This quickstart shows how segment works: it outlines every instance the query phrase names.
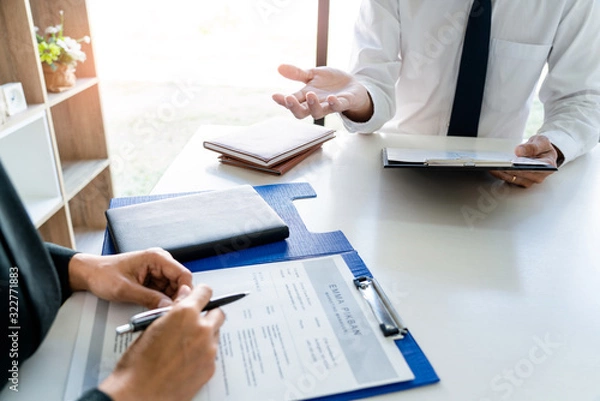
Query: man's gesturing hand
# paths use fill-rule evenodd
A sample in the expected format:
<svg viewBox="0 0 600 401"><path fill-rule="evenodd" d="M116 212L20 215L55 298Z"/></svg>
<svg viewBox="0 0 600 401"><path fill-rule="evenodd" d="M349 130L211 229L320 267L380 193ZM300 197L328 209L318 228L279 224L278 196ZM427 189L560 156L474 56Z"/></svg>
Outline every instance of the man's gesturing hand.
<svg viewBox="0 0 600 401"><path fill-rule="evenodd" d="M301 119L310 115L314 118L318 119L335 112L343 113L352 120L358 122L368 121L373 113L373 107L371 99L366 88L351 75L340 70L328 67L320 67L304 70L294 66L284 64L278 67L279 73L286 78L306 84L301 90L290 95L274 94L273 99L279 104L290 110L296 118Z"/></svg>

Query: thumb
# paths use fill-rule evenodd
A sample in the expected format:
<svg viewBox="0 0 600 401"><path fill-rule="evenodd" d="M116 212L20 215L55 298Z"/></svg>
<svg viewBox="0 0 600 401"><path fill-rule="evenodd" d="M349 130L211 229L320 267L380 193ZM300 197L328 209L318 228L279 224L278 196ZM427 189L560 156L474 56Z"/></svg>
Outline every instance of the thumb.
<svg viewBox="0 0 600 401"><path fill-rule="evenodd" d="M550 150L552 146L549 140L545 137L538 135L533 136L525 143L517 146L515 150L515 154L520 157L535 157Z"/></svg>
<svg viewBox="0 0 600 401"><path fill-rule="evenodd" d="M283 64L278 67L278 72L284 77L289 79L306 83L311 79L309 72L298 67L291 65L287 64Z"/></svg>
<svg viewBox="0 0 600 401"><path fill-rule="evenodd" d="M515 152L516 156L523 157L534 157L538 152L537 146L529 142L527 143L516 146Z"/></svg>

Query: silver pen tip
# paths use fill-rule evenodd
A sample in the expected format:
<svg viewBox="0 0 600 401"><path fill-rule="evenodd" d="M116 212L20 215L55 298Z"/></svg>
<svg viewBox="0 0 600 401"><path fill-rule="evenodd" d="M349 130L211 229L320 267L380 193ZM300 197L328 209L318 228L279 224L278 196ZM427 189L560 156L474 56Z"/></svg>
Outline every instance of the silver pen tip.
<svg viewBox="0 0 600 401"><path fill-rule="evenodd" d="M132 331L134 326L129 323L117 327L116 330L117 334L120 335L125 334Z"/></svg>

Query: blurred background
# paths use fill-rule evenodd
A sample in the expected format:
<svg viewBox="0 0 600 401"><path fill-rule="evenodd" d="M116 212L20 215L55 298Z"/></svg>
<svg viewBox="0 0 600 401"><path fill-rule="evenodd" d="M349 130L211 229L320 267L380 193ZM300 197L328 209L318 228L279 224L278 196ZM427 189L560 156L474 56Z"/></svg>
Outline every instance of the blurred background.
<svg viewBox="0 0 600 401"><path fill-rule="evenodd" d="M303 86L280 77L276 70L280 63L289 63L304 67L315 66L318 0L221 0L217 1L163 0L89 0L88 4L101 91L103 109L110 154L115 196L140 195L149 193L161 175L198 127L205 124L248 125L276 115L288 115L287 111L273 102L270 95L277 92L291 93ZM329 38L328 65L347 70L350 55L353 24L362 0L331 0ZM528 130L529 135L538 127L543 116L540 104L536 101ZM328 116L325 124L338 129L341 125L337 116Z"/></svg>
<svg viewBox="0 0 600 401"><path fill-rule="evenodd" d="M290 93L302 87L279 76L277 66L282 63L290 63L303 67L315 66L318 0L220 0L216 2L180 0L161 1L155 0L90 0L88 4L101 91L105 125L111 158L115 196L141 195L149 193L165 169L197 129L204 124L248 125L272 116L290 114L271 99L273 92ZM344 69L348 66L352 28L361 0L331 0L328 64ZM339 125L339 118L329 117L326 125Z"/></svg>

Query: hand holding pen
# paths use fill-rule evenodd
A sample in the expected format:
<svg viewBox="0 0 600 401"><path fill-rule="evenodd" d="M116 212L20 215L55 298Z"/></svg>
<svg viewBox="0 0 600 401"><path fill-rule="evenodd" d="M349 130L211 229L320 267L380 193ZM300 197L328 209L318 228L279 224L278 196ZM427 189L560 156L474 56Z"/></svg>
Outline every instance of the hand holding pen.
<svg viewBox="0 0 600 401"><path fill-rule="evenodd" d="M122 334L131 333L143 330L149 326L153 322L168 312L174 307L168 306L139 313L131 317L129 323L117 327L116 330L117 334ZM231 294L222 297L210 300L202 310L203 311L208 311L228 304L243 298L250 293L247 292Z"/></svg>
<svg viewBox="0 0 600 401"><path fill-rule="evenodd" d="M179 290L171 311L167 313L148 326L143 334L130 343L112 373L97 388L114 399L155 400L180 399L190 400L210 378L216 369L215 359L219 348L219 332L225 320L225 316L221 308L216 308L206 312L201 312L211 299L212 291L207 285L199 283L192 289L185 284Z"/></svg>

